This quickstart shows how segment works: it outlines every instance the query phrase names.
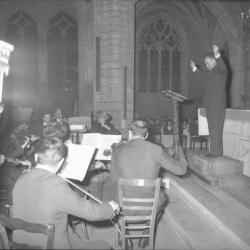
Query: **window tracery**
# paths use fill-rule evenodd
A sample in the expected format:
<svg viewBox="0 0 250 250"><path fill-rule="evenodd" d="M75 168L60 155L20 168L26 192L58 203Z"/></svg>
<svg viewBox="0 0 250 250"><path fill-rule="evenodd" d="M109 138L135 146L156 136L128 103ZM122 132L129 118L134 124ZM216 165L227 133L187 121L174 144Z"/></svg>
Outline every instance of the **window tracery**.
<svg viewBox="0 0 250 250"><path fill-rule="evenodd" d="M64 12L61 12L51 19L49 26L47 38L48 50L48 76L49 88L53 93L60 91L60 92L75 96L77 96L78 76L78 34L77 23L71 16Z"/></svg>
<svg viewBox="0 0 250 250"><path fill-rule="evenodd" d="M141 93L159 93L161 90L168 89L178 92L180 91L180 73L181 53L181 49L180 40L176 32L172 26L168 23L162 20L163 19L158 19L156 22L152 23L145 28L140 37L138 43L139 52L138 75L139 80L138 87L138 91Z"/></svg>

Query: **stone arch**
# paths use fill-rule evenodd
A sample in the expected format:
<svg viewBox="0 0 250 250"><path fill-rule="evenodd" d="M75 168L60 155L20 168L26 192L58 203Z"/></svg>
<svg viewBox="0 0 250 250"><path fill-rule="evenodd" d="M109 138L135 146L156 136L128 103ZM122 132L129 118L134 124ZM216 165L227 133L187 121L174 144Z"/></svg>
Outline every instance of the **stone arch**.
<svg viewBox="0 0 250 250"><path fill-rule="evenodd" d="M187 79L185 76L187 73L187 66L186 66L188 62L188 49L187 41L186 32L180 24L170 15L166 16L166 12L162 11L164 10L159 10L151 16L147 14L147 18L146 22L144 22L137 28L136 33L136 42L140 36L142 31L145 29L148 24L160 18L167 21L176 31L180 38L181 50L182 54L181 59L181 80L180 78L181 86L181 93L185 94L186 95L188 90L187 85Z"/></svg>
<svg viewBox="0 0 250 250"><path fill-rule="evenodd" d="M61 8L58 11L54 12L54 16L51 17L48 21L46 37L46 42L48 53L47 62L48 68L47 72L48 88L52 101L54 108L59 107L62 109L64 114L68 115L72 114L76 100L78 91L78 24L76 18ZM66 99L68 99L68 102L65 106Z"/></svg>
<svg viewBox="0 0 250 250"><path fill-rule="evenodd" d="M0 15L2 16L1 21L2 27L4 27L1 31L2 35L3 35L5 31L5 27L8 20L12 15L19 11L22 11L28 14L36 23L37 30L38 34L38 38L40 39L41 35L44 25L44 20L42 17L41 13L35 8L28 5L26 6L20 5L22 4L18 4L13 6L12 5L6 6L5 11L5 12Z"/></svg>
<svg viewBox="0 0 250 250"><path fill-rule="evenodd" d="M185 30L179 22L171 15L165 15L168 13L167 9L162 9L157 8L149 9L136 17L138 19L139 17L138 25L136 28L136 36L135 38L137 42L141 34L147 26L151 23L160 19L164 20L171 25L176 32L179 37L179 41L181 49L181 64L180 68L181 72L180 84L180 90L183 95L188 95L188 78L186 77L189 67L187 66L188 62L188 56L189 58L188 52L187 35ZM148 95L142 95L135 91L135 103L136 107L135 114L144 116L152 116L148 113L152 113L154 109L158 109L157 110L159 116L164 116L167 114L171 116L172 112L172 106L168 99L163 96L159 93L152 94ZM145 105L142 103L154 103L155 108L151 107L150 110L152 111L143 111L142 108ZM138 65L138 48L136 48L135 51L136 65ZM137 72L135 75L135 84L138 83ZM164 110L161 108L164 107Z"/></svg>
<svg viewBox="0 0 250 250"><path fill-rule="evenodd" d="M47 16L47 27L48 29L48 25L49 21L59 13L63 12L66 13L75 19L75 20L78 24L77 14L75 9L70 6L69 6L65 4L61 5L53 7L48 11Z"/></svg>

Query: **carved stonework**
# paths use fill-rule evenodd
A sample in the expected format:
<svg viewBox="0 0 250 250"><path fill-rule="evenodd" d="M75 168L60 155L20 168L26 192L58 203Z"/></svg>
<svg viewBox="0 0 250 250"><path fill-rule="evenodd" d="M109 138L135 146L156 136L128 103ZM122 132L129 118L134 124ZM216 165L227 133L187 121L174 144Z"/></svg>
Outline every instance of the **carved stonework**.
<svg viewBox="0 0 250 250"><path fill-rule="evenodd" d="M13 51L14 47L14 46L10 44L3 41L0 41L0 103L2 100L2 92L3 78L5 74L7 76L9 72L9 57L11 52Z"/></svg>
<svg viewBox="0 0 250 250"><path fill-rule="evenodd" d="M14 49L13 45L10 44L3 41L0 41L0 72L5 74L8 75L9 69L9 65L8 63L10 54L13 50Z"/></svg>

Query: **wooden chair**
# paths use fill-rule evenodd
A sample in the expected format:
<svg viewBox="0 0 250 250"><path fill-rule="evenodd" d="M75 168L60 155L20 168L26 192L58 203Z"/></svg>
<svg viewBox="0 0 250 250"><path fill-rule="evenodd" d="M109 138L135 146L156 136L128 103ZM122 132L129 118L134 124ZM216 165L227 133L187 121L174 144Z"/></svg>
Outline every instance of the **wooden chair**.
<svg viewBox="0 0 250 250"><path fill-rule="evenodd" d="M21 230L32 233L39 233L47 236L47 244L46 249L52 249L53 247L54 237L54 233L55 229L54 225L49 225L47 226L39 224L31 223L26 222L20 219L15 218L11 218L7 216L4 214L0 214L0 239L1 237L0 245L1 243L3 244L2 249L44 249L44 247L25 244L21 244L13 241L12 238L12 232L15 230Z"/></svg>
<svg viewBox="0 0 250 250"><path fill-rule="evenodd" d="M122 249L126 249L126 245L128 241L134 239L140 239L144 238L149 240L149 249L154 249L155 223L156 218L157 206L159 198L161 180L160 178L154 179L126 179L118 178L118 187L119 203L121 207L123 214L120 218L118 223L121 233L118 232L118 246ZM145 190L147 195L139 195L138 188L145 194Z"/></svg>
<svg viewBox="0 0 250 250"><path fill-rule="evenodd" d="M203 148L203 143L205 144L205 148L207 151L209 142L209 136L202 136L198 135L198 123L195 121L193 121L189 123L190 142L190 149L194 149L195 151L195 143L197 143L197 141L200 145L200 150L204 149Z"/></svg>
<svg viewBox="0 0 250 250"><path fill-rule="evenodd" d="M8 191L9 190L1 186L0 187L0 201L5 200L7 199Z"/></svg>

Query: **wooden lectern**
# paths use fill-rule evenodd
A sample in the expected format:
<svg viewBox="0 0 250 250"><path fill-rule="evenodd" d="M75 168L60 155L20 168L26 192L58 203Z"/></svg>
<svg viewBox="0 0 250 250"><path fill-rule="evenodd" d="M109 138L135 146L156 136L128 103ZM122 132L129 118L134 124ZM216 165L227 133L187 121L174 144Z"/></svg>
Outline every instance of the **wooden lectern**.
<svg viewBox="0 0 250 250"><path fill-rule="evenodd" d="M187 97L183 96L178 93L168 90L162 90L161 93L172 100L173 104L173 136L174 140L175 158L179 159L178 158L179 140L179 102L182 102L188 99Z"/></svg>

